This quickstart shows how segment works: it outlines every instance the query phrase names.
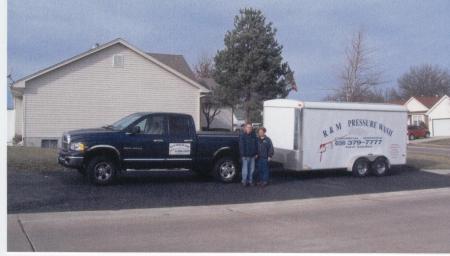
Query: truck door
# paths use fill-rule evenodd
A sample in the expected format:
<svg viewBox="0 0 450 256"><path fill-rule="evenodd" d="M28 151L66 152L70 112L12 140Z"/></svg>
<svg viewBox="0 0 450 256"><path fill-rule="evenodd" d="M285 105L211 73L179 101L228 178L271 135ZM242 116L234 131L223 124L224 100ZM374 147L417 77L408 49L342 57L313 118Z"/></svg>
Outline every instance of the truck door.
<svg viewBox="0 0 450 256"><path fill-rule="evenodd" d="M186 168L190 169L192 167L194 147L195 144L196 134L193 121L191 117L182 115L172 115L168 117L169 135L169 148L168 159L167 164L172 168Z"/></svg>
<svg viewBox="0 0 450 256"><path fill-rule="evenodd" d="M128 138L125 141L123 149L124 153L124 161L127 168L146 169L165 168L165 162L168 155L169 147L169 142L167 136L167 118L163 115L149 115L139 120L138 120L135 126L139 126L140 133L127 133Z"/></svg>

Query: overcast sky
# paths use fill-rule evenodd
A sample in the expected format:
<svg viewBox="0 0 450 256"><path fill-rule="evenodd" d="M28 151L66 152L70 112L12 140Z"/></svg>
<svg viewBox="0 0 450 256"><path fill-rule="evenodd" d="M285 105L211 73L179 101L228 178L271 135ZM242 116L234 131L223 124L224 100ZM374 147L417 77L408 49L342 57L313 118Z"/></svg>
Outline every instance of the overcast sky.
<svg viewBox="0 0 450 256"><path fill-rule="evenodd" d="M88 0L78 1L72 0L8 0L8 70L17 79L63 60L86 50L96 43L104 43L120 37L143 50L151 52L171 53L184 55L190 65L194 64L200 56L205 54L213 56L217 50L223 48L223 38L226 31L232 29L234 17L240 8L249 7L261 9L278 30L277 39L284 47L283 56L295 72L295 77L300 90L296 93L291 93L290 98L306 100L320 100L338 83L337 76L344 57L344 52L353 33L362 28L366 32L368 46L377 50L375 59L385 76L386 86L396 86L396 79L412 66L426 63L437 64L445 68L450 68L450 0L355 1L290 1L286 0L282 1L186 1Z"/></svg>

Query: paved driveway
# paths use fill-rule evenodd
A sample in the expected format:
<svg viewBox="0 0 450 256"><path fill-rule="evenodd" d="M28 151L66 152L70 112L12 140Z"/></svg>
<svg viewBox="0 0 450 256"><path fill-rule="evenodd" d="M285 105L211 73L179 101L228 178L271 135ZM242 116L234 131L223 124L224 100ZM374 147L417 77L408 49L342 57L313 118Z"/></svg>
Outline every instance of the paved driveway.
<svg viewBox="0 0 450 256"><path fill-rule="evenodd" d="M450 176L430 172L420 171L404 167L393 170L391 176L358 178L352 177L350 173L339 171L327 171L296 173L292 172L275 172L272 177L272 184L266 188L251 187L247 188L242 187L239 183L227 184L218 183L210 179L197 176L188 171L163 171L139 172L131 173L124 177L115 185L104 187L90 185L77 171L60 169L62 171L43 172L16 170L8 169L8 213L67 211L104 210L146 208L241 203L264 202L295 199L326 197L332 196L409 190L445 187L450 187Z"/></svg>

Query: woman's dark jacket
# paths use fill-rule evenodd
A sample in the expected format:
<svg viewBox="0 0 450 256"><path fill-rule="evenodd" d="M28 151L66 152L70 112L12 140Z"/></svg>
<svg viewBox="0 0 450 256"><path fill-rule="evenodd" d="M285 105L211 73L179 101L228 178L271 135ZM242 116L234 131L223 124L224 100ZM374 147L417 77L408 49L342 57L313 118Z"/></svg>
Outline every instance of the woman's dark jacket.
<svg viewBox="0 0 450 256"><path fill-rule="evenodd" d="M258 138L258 157L262 159L268 159L268 158L273 156L274 152L274 150L272 142L270 138L266 136L264 139Z"/></svg>
<svg viewBox="0 0 450 256"><path fill-rule="evenodd" d="M249 134L243 132L240 134L239 141L240 157L253 157L257 155L258 145L258 138L257 138L255 133L253 132Z"/></svg>

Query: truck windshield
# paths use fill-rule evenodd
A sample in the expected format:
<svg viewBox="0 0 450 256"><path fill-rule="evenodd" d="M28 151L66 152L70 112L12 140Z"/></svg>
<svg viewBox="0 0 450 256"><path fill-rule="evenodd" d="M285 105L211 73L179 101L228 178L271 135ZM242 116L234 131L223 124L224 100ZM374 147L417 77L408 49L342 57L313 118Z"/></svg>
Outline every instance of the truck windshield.
<svg viewBox="0 0 450 256"><path fill-rule="evenodd" d="M122 130L126 128L130 125L135 121L144 115L145 114L139 113L136 113L129 115L121 119L109 126L107 127L111 128L115 130Z"/></svg>

